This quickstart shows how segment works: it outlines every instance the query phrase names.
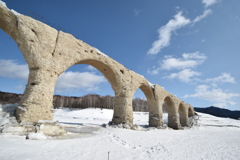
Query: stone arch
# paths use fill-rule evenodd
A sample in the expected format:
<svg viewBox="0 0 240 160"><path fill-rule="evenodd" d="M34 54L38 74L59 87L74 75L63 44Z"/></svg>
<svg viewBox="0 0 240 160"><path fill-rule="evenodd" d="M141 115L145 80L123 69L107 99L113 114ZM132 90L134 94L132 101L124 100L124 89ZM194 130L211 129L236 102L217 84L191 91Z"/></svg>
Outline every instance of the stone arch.
<svg viewBox="0 0 240 160"><path fill-rule="evenodd" d="M156 84L154 88L156 100L157 106L158 106L160 111L162 112L162 106L164 102L167 106L168 114L168 126L174 129L178 129L181 128L181 127L178 116L178 109L179 101L180 101L177 97L172 95L172 94L168 92L162 87Z"/></svg>
<svg viewBox="0 0 240 160"><path fill-rule="evenodd" d="M26 115L26 111L21 110L22 106L29 109L27 111L33 112L33 101L36 102L36 98L29 101L29 96L36 97L41 93L42 97L41 101L37 101L36 108L40 104L46 106L44 111L39 111L43 114L39 116L42 117L47 114L52 115L49 111L52 107L52 103L53 99L49 97L53 94L54 90L56 81L60 74L66 70L73 65L82 64L87 64L92 66L99 70L105 77L111 85L114 92L117 97L118 93L121 88L122 84L119 77L120 77L121 71L118 71L116 65L115 61L110 58L98 53L95 48L90 48L84 47L87 49L82 50L81 47L77 49L77 46L71 45L65 42L72 42L76 41L75 45L82 44L79 46L87 45L83 42L75 39L72 35L63 33L59 33L57 42L56 46L51 58L47 60L52 61L51 65L51 69L49 66L45 68L43 67L30 68L29 81L23 98L20 104L20 106L17 110L18 119L24 119L24 121L32 121L36 122L40 118L35 116L21 117L21 115ZM42 101L44 98L49 100L43 103ZM24 106L24 104L29 104L31 107ZM44 119L51 119L51 117L44 117ZM86 54L86 52L90 52L92 54ZM30 117L30 120L26 119ZM62 66L58 64L62 64Z"/></svg>
<svg viewBox="0 0 240 160"><path fill-rule="evenodd" d="M73 65L84 63L91 65L99 70L107 78L115 93L115 105L113 117L113 123L128 123L132 124L133 120L132 109L132 97L134 92L139 88L143 91L148 101L150 107L149 126L162 126L162 105L164 100L168 106L169 112L169 127L176 129L180 128L178 116L178 108L181 101L175 96L165 90L160 85L155 85L152 87L146 79L140 75L126 68L121 64L100 52L95 48L82 41L77 39L70 34L59 31L41 22L26 16L12 12L6 7L0 4L0 28L10 35L17 44L23 55L29 67L29 77L24 94L15 113L16 117L19 122L25 122L36 123L40 120L52 120L52 115L51 110L53 106L52 102L55 83L60 74ZM194 110L189 104L188 116L194 116Z"/></svg>
<svg viewBox="0 0 240 160"><path fill-rule="evenodd" d="M121 83L119 80L120 73L116 73L119 72L113 68L113 66L109 65L106 62L99 59L90 58L86 57L88 58L81 59L75 62L73 65L84 64L90 65L92 66L102 73L106 79L107 79L111 86L115 94L115 102L114 113L112 121L117 124L124 123L126 122L131 123L131 117L125 115L127 115L132 112L126 111L127 108L124 102L125 102L123 98L124 97L119 96L119 91L121 88ZM62 69L61 73L65 72ZM121 72L120 70L119 71L120 72Z"/></svg>
<svg viewBox="0 0 240 160"><path fill-rule="evenodd" d="M154 85L150 85L145 79L142 80L145 81L135 87L134 89L133 87L132 97L138 88L144 93L144 94L147 100L149 109L149 126L152 127L158 127L163 125L162 112L162 108L157 105L156 100L155 94L154 91Z"/></svg>
<svg viewBox="0 0 240 160"><path fill-rule="evenodd" d="M115 94L116 94L117 90L120 86L118 85L120 85L118 79L117 81L117 77L115 73L111 67L112 66L110 66L106 64L101 61L93 59L89 59L85 60L81 60L77 63L73 65L84 64L86 64L94 67L95 68L104 75L105 78L107 79L111 86Z"/></svg>

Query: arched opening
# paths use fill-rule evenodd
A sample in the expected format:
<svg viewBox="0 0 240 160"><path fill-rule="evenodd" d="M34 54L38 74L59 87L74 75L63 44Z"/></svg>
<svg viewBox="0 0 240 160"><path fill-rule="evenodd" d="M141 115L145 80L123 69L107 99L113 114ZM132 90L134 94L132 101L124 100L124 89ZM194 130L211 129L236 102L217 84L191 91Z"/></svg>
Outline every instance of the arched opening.
<svg viewBox="0 0 240 160"><path fill-rule="evenodd" d="M146 98L147 104L145 107L145 111L149 111L148 112L146 115L148 115L148 117L147 119L145 115L144 117L145 117L144 120L146 122L141 122L136 119L134 122L135 123L143 125L148 125L152 127L155 127L162 126L162 111L161 106L159 107L155 98L156 98L152 86L149 86L149 84L142 84L136 91L141 90L144 94ZM148 123L146 123L147 121L148 119ZM133 92L135 93L137 92Z"/></svg>
<svg viewBox="0 0 240 160"><path fill-rule="evenodd" d="M116 71L112 71L114 70L108 65L101 61L93 59L88 59L86 60L81 61L77 63L76 62L76 66L78 64L85 64L90 65L97 69L100 73L101 72L111 85L111 86L113 90L115 94L116 92L116 90L120 87L120 83L118 78L117 80L116 73L117 75ZM120 69L119 71L121 73L122 73Z"/></svg>
<svg viewBox="0 0 240 160"><path fill-rule="evenodd" d="M133 111L138 112L148 112L148 107L147 100L144 94L140 88L138 88L134 94L132 102Z"/></svg>
<svg viewBox="0 0 240 160"><path fill-rule="evenodd" d="M134 94L132 100L132 105L134 113L133 118L133 124L136 124L140 126L144 127L149 125L149 108L148 101L145 94L141 88L139 87Z"/></svg>
<svg viewBox="0 0 240 160"><path fill-rule="evenodd" d="M180 125L179 127L179 116L177 108L175 105L175 104L170 96L168 96L164 98L164 102L167 108L167 115L166 113L164 119L167 119L167 123L166 121L164 122L166 125L166 122L168 126L174 129L179 129Z"/></svg>
<svg viewBox="0 0 240 160"><path fill-rule="evenodd" d="M75 95L70 97L66 97L54 96L54 104L59 103L54 106L70 108L74 112L79 112L79 115L72 117L68 120L64 119L61 123L68 123L68 121L73 121L77 123L77 124L82 123L100 124L107 123L112 120L113 111L115 103L114 90L118 87L117 85L116 78L113 71L110 67L103 63L99 61L95 60L86 60L78 62L76 65L72 66L67 70L60 75L56 83L55 94L66 95L63 91L68 91L67 96L71 93ZM88 119L88 113L84 111L74 110L77 109L86 109L86 107L90 111L94 111L94 116L92 119ZM112 109L110 110L103 113L102 109ZM61 122L61 119L54 119L57 120ZM106 112L109 114L103 114ZM59 116L55 118L60 118ZM85 114L82 114L83 111Z"/></svg>
<svg viewBox="0 0 240 160"><path fill-rule="evenodd" d="M29 71L28 66L24 58L15 41L6 33L2 30L0 28L0 53L1 51L0 60L0 77L1 81L0 85L1 91L6 92L21 94L23 94L24 90L25 90L25 86L27 83Z"/></svg>

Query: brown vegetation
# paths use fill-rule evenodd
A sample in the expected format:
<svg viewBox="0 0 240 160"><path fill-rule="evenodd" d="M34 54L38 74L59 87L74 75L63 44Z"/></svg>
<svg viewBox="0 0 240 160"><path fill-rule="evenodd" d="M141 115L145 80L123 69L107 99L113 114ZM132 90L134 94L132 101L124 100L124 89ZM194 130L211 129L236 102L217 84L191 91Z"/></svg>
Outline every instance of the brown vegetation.
<svg viewBox="0 0 240 160"><path fill-rule="evenodd" d="M53 96L53 104L54 108L67 108L76 109L93 108L112 109L114 108L115 101L115 97L109 96L110 95L105 96L101 96L96 94L88 94L82 97L72 97L56 95ZM22 94L9 93L0 91L0 104L4 104L17 103L21 100ZM134 98L132 104L133 102L133 110L136 111L144 112L148 112L148 107L147 100L139 98ZM163 104L163 112L167 112L167 108L165 104Z"/></svg>

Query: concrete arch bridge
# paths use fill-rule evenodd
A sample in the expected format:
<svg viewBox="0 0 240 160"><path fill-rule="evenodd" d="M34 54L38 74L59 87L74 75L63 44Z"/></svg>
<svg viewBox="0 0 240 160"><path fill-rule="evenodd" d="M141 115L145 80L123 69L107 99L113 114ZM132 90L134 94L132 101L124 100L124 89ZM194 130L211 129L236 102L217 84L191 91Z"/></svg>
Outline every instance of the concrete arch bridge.
<svg viewBox="0 0 240 160"><path fill-rule="evenodd" d="M184 102L158 85L152 85L142 76L126 68L121 64L109 57L105 55L95 48L74 37L70 34L59 31L41 22L26 16L17 13L0 4L0 28L10 36L16 42L24 57L29 67L29 77L23 97L20 102L15 114L19 122L29 122L36 123L40 120L52 120L53 116L51 110L53 107L53 95L56 81L59 76L71 66L79 64L87 64L92 66L99 70L106 78L111 85L116 97L113 117L112 121L117 124L125 123L132 124L133 120L132 98L137 89L140 88L146 96L149 107L149 126L156 127L163 125L162 112L162 105L164 101L168 107L168 126L175 129L179 129L182 126L189 126L188 116L189 117L194 115L194 110L192 106Z"/></svg>

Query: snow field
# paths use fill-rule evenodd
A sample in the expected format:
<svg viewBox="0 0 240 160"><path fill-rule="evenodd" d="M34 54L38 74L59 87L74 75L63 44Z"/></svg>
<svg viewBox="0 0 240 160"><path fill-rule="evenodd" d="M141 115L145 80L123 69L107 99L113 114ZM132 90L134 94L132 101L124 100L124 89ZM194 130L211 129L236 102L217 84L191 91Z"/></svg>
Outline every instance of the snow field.
<svg viewBox="0 0 240 160"><path fill-rule="evenodd" d="M113 112L112 110L90 109L79 110L57 109L54 114L54 121L58 120L60 123L76 125L87 127L93 127L100 128L88 136L84 136L79 138L60 140L25 140L20 137L9 135L4 135L0 136L0 159L3 160L13 159L11 160L29 159L40 160L44 159L63 160L79 160L107 160L109 155L109 160L154 160L165 159L169 160L180 159L188 160L197 159L220 159L235 160L239 159L240 151L240 141L239 137L240 133L240 121L227 118L221 118L199 113L201 117L199 121L200 127L195 127L190 129L182 130L152 129L145 131L138 131L126 129L109 127L105 128L99 126L102 124L107 123L111 120ZM148 113L142 112L136 112L134 115L134 123L141 125L147 125L148 121ZM32 135L36 136L40 135Z"/></svg>

